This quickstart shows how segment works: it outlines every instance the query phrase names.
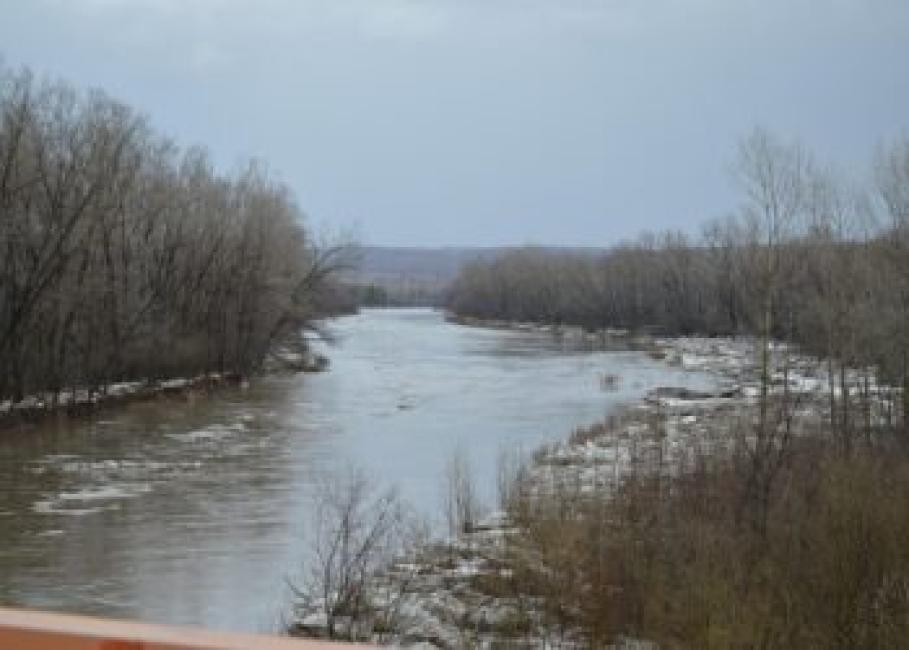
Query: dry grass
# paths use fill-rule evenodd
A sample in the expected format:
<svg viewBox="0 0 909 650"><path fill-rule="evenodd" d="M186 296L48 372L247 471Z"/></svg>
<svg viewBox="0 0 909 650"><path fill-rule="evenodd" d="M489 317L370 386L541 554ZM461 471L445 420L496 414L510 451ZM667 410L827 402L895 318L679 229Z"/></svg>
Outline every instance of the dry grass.
<svg viewBox="0 0 909 650"><path fill-rule="evenodd" d="M538 497L531 503L512 503L511 514L521 530L512 542L516 547L513 591L543 596L545 625L553 631L580 630L586 646L602 647L622 635L657 641L662 648L905 648L909 631L909 455L903 447L884 443L847 458L834 453L816 439L800 439L775 481L766 533L754 530L747 515L745 458L710 459L703 457L685 473L669 478L646 473L629 478L616 494L584 497L569 491Z"/></svg>

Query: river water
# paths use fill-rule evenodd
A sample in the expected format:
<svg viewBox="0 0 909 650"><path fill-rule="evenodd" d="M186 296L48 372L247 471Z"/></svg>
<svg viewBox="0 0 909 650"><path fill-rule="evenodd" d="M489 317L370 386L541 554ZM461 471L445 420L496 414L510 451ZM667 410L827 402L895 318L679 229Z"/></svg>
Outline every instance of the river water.
<svg viewBox="0 0 909 650"><path fill-rule="evenodd" d="M494 499L496 458L504 448L531 451L540 443L562 439L575 427L593 422L657 385L703 386L710 378L670 368L638 352L578 350L546 334L470 328L447 323L434 310L407 310L372 310L332 321L331 371L315 375L272 376L257 380L247 389L226 389L209 398L152 401L106 412L94 420L56 424L33 432L0 436L0 604L231 629L274 631L290 603L286 579L297 573L307 545L307 530L315 487L349 465L364 469L379 486L397 486L403 497L428 518L440 518L446 464L457 448L469 456L482 496ZM604 392L599 379L605 372L621 377L617 390Z"/></svg>

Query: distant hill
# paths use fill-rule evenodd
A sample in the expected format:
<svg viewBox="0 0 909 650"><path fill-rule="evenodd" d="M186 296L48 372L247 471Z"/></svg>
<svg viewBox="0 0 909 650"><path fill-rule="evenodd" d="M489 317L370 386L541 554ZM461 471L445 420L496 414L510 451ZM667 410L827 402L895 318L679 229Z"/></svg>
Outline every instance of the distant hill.
<svg viewBox="0 0 909 650"><path fill-rule="evenodd" d="M440 248L363 246L359 248L356 267L348 273L346 278L349 283L364 286L375 285L387 293L393 304L437 304L445 290L456 278L464 265L475 260L494 258L510 248L506 247L444 247ZM594 252L594 249L557 249Z"/></svg>
<svg viewBox="0 0 909 650"><path fill-rule="evenodd" d="M424 248L363 246L358 251L355 268L346 274L346 281L354 285L379 287L392 304L437 304L441 299L445 290L457 276L461 268L470 261L496 256L503 249L479 248Z"/></svg>
<svg viewBox="0 0 909 650"><path fill-rule="evenodd" d="M398 247L367 247L361 247L356 274L358 278L381 282L406 280L423 282L429 284L448 284L456 278L461 268L467 263L478 259L495 257L503 249L485 248L420 248Z"/></svg>

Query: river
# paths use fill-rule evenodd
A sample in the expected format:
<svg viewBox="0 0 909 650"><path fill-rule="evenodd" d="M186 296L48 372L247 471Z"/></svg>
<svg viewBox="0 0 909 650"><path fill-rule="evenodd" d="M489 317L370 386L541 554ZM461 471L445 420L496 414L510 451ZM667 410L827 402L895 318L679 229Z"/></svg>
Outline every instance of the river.
<svg viewBox="0 0 909 650"><path fill-rule="evenodd" d="M671 368L638 352L579 350L546 334L462 327L444 321L439 313L428 309L370 310L329 323L337 341L326 350L332 361L330 372L312 375L271 376L255 380L248 388L223 389L210 398L158 400L104 412L95 419L60 423L0 437L0 604L231 629L273 632L280 624L290 602L285 580L297 573L305 552L314 488L333 474L350 466L362 467L379 486L397 486L404 499L429 518L439 520L447 461L458 447L469 455L481 495L494 500L496 459L502 449L532 450L541 443L564 438L573 427L589 424L658 385L702 386L710 378ZM604 392L599 379L606 372L621 378L616 390Z"/></svg>

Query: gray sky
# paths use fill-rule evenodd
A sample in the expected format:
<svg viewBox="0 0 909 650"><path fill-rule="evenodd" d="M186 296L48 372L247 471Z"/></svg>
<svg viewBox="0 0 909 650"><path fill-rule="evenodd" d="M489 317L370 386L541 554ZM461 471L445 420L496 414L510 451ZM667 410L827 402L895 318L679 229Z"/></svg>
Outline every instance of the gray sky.
<svg viewBox="0 0 909 650"><path fill-rule="evenodd" d="M248 156L262 157L293 188L314 225L357 228L363 243L397 245L610 244L649 228L677 227L695 232L701 221L733 210L738 202L729 172L737 140L756 124L801 141L821 158L864 174L876 146L909 131L909 0L317 0L0 0L0 52L8 63L102 89L148 113L156 127L184 144L204 143L226 169Z"/></svg>

